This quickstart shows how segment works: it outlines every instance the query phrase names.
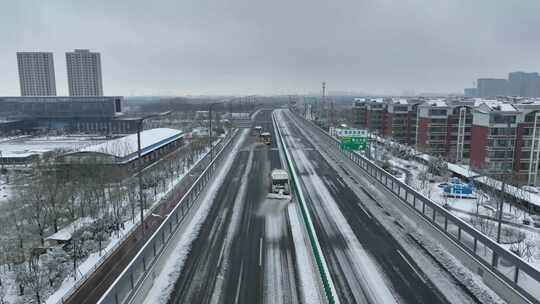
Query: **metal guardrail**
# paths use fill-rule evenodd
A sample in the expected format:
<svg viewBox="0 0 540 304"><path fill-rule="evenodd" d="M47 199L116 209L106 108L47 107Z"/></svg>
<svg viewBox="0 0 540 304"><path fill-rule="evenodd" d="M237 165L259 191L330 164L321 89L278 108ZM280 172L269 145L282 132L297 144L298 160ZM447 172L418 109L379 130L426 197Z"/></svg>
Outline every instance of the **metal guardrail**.
<svg viewBox="0 0 540 304"><path fill-rule="evenodd" d="M432 224L460 246L464 250L475 258L483 265L494 273L503 281L509 285L530 301L534 303L540 303L540 272L515 254L506 249L466 222L451 213L436 203L387 172L372 161L360 154L341 150L339 141L314 124L299 116L304 121L326 136L329 143L344 154L368 174L375 179Z"/></svg>
<svg viewBox="0 0 540 304"><path fill-rule="evenodd" d="M315 258L320 276L328 303L335 304L337 299L333 293L333 289L330 284L330 279L327 274L326 264L323 260L323 256L320 249L314 228L309 216L307 208L305 204L302 192L298 183L299 182L294 168L292 159L287 150L281 131L273 114L271 115L282 147L284 151L285 159L291 173L291 178L293 182L292 184L291 182L292 190L298 194L303 221L307 231L312 251Z"/></svg>
<svg viewBox="0 0 540 304"><path fill-rule="evenodd" d="M97 303L104 304L122 304L129 303L140 286L149 273L153 266L164 251L170 240L178 229L188 213L190 209L198 199L200 194L211 180L218 166L217 165L223 158L231 148L230 144L237 133L236 131L224 144L223 147L208 166L189 189L179 202L154 233L120 275L113 283Z"/></svg>
<svg viewBox="0 0 540 304"><path fill-rule="evenodd" d="M137 222L137 224L132 226L111 248L102 255L99 259L82 277L77 280L74 284L56 303L57 304L65 303L72 295L76 293L89 277L108 260L125 241L132 236L133 232L140 228L140 222ZM148 212L146 212L143 218L143 221L147 219L160 205L160 203L157 203L152 206ZM220 141L217 149L221 149L223 145L223 141ZM204 160L206 156L210 154L209 150L205 155L205 156L200 159L200 162ZM160 199L162 200L167 199L167 195ZM197 163L195 166L199 164Z"/></svg>

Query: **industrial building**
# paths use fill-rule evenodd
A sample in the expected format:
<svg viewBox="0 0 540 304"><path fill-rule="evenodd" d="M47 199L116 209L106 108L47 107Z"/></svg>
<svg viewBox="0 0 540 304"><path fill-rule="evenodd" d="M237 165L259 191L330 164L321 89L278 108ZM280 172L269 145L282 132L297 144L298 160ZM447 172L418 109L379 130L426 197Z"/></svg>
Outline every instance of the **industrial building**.
<svg viewBox="0 0 540 304"><path fill-rule="evenodd" d="M136 131L138 127L138 118L124 118L121 114L123 97L117 96L101 96L97 97L89 96L80 97L40 96L26 96L24 97L0 97L0 116L5 122L0 122L0 132L7 133L18 130L28 131L34 129L60 129L69 132L78 132L108 134L123 133L131 133Z"/></svg>
<svg viewBox="0 0 540 304"><path fill-rule="evenodd" d="M89 146L67 154L62 157L63 162L71 164L98 164L118 166L129 169L136 169L139 163L138 156L137 134L132 134L124 137L104 142L97 145ZM141 131L140 135L141 139L141 161L145 166L161 158L165 155L177 149L184 144L184 134L179 130L167 128L158 128Z"/></svg>

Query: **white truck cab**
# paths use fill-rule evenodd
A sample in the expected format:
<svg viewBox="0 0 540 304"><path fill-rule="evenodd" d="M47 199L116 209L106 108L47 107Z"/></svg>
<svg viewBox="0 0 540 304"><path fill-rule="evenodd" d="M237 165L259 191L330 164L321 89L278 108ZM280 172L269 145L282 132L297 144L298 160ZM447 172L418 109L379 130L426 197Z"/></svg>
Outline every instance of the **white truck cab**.
<svg viewBox="0 0 540 304"><path fill-rule="evenodd" d="M283 194L287 195L290 194L290 191L289 176L286 170L280 169L274 169L271 173L271 192L277 194Z"/></svg>

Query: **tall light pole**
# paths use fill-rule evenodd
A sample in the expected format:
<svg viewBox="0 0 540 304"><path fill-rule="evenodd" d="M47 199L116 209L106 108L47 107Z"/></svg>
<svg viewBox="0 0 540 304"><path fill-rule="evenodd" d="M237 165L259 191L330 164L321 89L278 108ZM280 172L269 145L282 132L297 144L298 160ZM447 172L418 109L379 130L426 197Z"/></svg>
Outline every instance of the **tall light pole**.
<svg viewBox="0 0 540 304"><path fill-rule="evenodd" d="M214 105L220 104L223 102L214 102L216 103L211 103L209 106L209 133L211 148L211 157L210 162L213 160L214 150L213 136L212 129L212 109ZM232 112L231 114L231 121L232 119Z"/></svg>
<svg viewBox="0 0 540 304"><path fill-rule="evenodd" d="M137 156L138 168L138 172L139 198L140 216L141 226L141 230L144 237L145 232L144 221L144 211L145 205L144 207L142 180L142 175L143 165L141 157L142 152L141 147L141 133L143 129L143 122L148 119L167 115L171 113L171 111L167 111L162 113L151 115L146 116L139 119L139 122L137 132L137 147L138 147L137 151L138 157Z"/></svg>

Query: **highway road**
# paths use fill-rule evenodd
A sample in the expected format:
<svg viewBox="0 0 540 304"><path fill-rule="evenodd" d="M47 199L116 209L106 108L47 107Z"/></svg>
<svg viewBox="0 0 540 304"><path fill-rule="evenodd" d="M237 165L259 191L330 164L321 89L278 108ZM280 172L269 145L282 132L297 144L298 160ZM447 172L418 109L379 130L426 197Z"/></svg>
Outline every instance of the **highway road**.
<svg viewBox="0 0 540 304"><path fill-rule="evenodd" d="M309 211L339 299L341 303L445 303L449 302L406 251L367 209L365 204L377 204L368 193L361 195L350 186L320 152L313 142L320 134L309 130L310 126L304 125L287 110L275 113L287 147L292 155ZM354 182L359 189L363 189L362 184L371 183L368 179L357 176ZM475 301L464 296L459 300L465 303ZM346 170L353 169L352 162ZM336 150L327 152L336 154Z"/></svg>
<svg viewBox="0 0 540 304"><path fill-rule="evenodd" d="M314 282L306 283L305 270L316 272L307 263L309 259L297 259L297 255L308 255L307 241L303 236L299 237L298 225L291 225L290 221L299 222L294 203L287 200L271 200L267 198L270 182L269 177L271 168L278 168L282 166L279 151L274 140L270 146L259 143L256 136L250 136L244 143L224 181L219 188L209 213L193 243L182 270L169 299L169 303L305 303L307 298L314 299L313 303L321 302L319 287ZM263 126L263 130L274 133L270 109L259 113L255 118L255 124Z"/></svg>

